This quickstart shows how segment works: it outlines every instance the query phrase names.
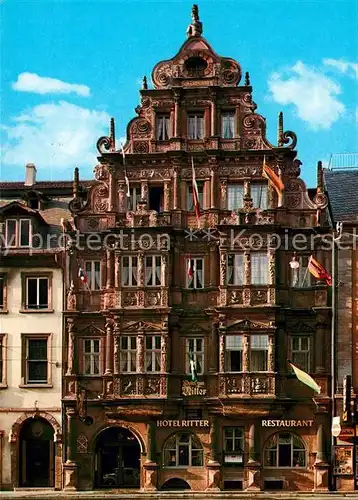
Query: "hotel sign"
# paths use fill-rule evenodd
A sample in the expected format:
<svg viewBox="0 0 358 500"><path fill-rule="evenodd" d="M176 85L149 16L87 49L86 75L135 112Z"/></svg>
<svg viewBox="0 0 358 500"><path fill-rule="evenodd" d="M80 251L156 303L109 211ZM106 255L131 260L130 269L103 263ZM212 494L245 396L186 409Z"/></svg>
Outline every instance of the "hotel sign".
<svg viewBox="0 0 358 500"><path fill-rule="evenodd" d="M262 427L289 427L287 428L306 427L312 427L314 422L313 420L262 420Z"/></svg>
<svg viewBox="0 0 358 500"><path fill-rule="evenodd" d="M157 423L157 427L190 427L210 427L209 420L158 420Z"/></svg>

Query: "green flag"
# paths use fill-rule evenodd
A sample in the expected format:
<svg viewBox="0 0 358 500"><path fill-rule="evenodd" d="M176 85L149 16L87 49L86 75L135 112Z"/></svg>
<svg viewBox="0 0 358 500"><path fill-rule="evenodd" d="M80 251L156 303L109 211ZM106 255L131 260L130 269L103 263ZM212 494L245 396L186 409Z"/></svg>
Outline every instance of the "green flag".
<svg viewBox="0 0 358 500"><path fill-rule="evenodd" d="M301 382L309 387L319 394L320 394L321 390L321 389L312 377L307 373L296 366L290 361L288 361L288 362L292 368L296 376Z"/></svg>
<svg viewBox="0 0 358 500"><path fill-rule="evenodd" d="M196 382L198 381L196 367L196 363L194 359L193 353L191 350L189 353L189 360L190 366L191 378L192 382Z"/></svg>

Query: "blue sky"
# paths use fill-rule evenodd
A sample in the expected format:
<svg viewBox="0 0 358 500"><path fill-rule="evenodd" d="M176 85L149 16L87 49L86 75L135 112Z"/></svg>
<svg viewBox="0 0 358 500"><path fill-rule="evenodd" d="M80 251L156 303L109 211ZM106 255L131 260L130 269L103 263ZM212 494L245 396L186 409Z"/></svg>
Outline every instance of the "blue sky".
<svg viewBox="0 0 358 500"><path fill-rule="evenodd" d="M115 116L117 137L124 136L126 124L135 115L134 109L138 103L141 78L145 73L149 78L154 65L159 61L173 57L185 40L192 2L182 1L110 1L33 1L3 0L1 4L1 81L2 99L1 122L1 180L23 180L25 163L34 162L38 169L38 179L65 179L72 175L73 168L79 165L82 178L91 178L96 161L96 139L107 134L109 117ZM200 1L200 18L204 26L204 36L219 55L235 58L250 73L254 99L258 106L257 111L267 119L268 139L275 144L277 115L282 109L285 119L285 128L296 132L298 136L298 157L303 162L302 175L310 187L315 185L317 160L328 162L331 153L358 152L358 0L326 1L252 1Z"/></svg>

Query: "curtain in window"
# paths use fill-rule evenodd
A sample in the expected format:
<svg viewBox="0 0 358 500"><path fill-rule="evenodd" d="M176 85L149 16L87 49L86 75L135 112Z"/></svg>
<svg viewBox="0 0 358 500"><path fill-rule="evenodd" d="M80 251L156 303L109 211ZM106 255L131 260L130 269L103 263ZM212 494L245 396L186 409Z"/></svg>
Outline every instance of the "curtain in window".
<svg viewBox="0 0 358 500"><path fill-rule="evenodd" d="M227 200L228 210L235 210L243 207L243 203L244 189L243 185L242 185L236 184L238 185L229 185L228 188L228 196Z"/></svg>
<svg viewBox="0 0 358 500"><path fill-rule="evenodd" d="M129 284L129 267L123 265L122 270L122 280L123 285L128 286Z"/></svg>
<svg viewBox="0 0 358 500"><path fill-rule="evenodd" d="M268 367L268 335L252 335L250 341L250 371L267 371Z"/></svg>
<svg viewBox="0 0 358 500"><path fill-rule="evenodd" d="M227 113L222 115L222 137L228 139L230 139L234 137L234 114L232 113Z"/></svg>
<svg viewBox="0 0 358 500"><path fill-rule="evenodd" d="M153 284L151 283L152 273L152 267L147 266L145 270L145 285L147 286Z"/></svg>
<svg viewBox="0 0 358 500"><path fill-rule="evenodd" d="M156 265L155 269L156 281L156 285L160 285L161 283L161 265Z"/></svg>
<svg viewBox="0 0 358 500"><path fill-rule="evenodd" d="M158 117L157 122L157 140L163 140L164 135L164 131L165 123L163 117Z"/></svg>
<svg viewBox="0 0 358 500"><path fill-rule="evenodd" d="M243 285L244 281L244 258L243 254L239 254L235 255L235 284L238 285Z"/></svg>
<svg viewBox="0 0 358 500"><path fill-rule="evenodd" d="M137 284L137 275L138 269L136 265L133 264L136 264L136 260L135 263L132 259L132 286L136 286Z"/></svg>
<svg viewBox="0 0 358 500"><path fill-rule="evenodd" d="M163 124L163 129L164 135L163 139L165 140L169 139L170 134L169 125L170 127L170 122L169 117L164 117Z"/></svg>
<svg viewBox="0 0 358 500"><path fill-rule="evenodd" d="M100 264L99 262L95 262L94 265L94 281L95 279L94 288L97 290L101 288L100 277Z"/></svg>
<svg viewBox="0 0 358 500"><path fill-rule="evenodd" d="M255 252L251 254L251 280L252 284L268 284L268 258L266 253Z"/></svg>
<svg viewBox="0 0 358 500"><path fill-rule="evenodd" d="M204 121L202 116L197 116L197 139L202 139L204 136Z"/></svg>
<svg viewBox="0 0 358 500"><path fill-rule="evenodd" d="M251 195L253 202L253 206L256 208L267 209L267 185L265 184L251 184Z"/></svg>

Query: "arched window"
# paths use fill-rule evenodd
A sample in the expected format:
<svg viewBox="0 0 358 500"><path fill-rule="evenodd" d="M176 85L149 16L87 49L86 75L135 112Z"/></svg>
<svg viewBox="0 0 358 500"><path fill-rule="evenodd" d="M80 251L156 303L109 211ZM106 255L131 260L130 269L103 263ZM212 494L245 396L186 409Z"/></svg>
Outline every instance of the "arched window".
<svg viewBox="0 0 358 500"><path fill-rule="evenodd" d="M270 438L266 445L264 453L264 465L267 467L306 467L306 452L305 447L301 439L296 435L289 433L279 433Z"/></svg>
<svg viewBox="0 0 358 500"><path fill-rule="evenodd" d="M168 439L164 446L164 466L171 467L199 466L203 466L203 449L199 440L191 434L183 433L178 433Z"/></svg>

